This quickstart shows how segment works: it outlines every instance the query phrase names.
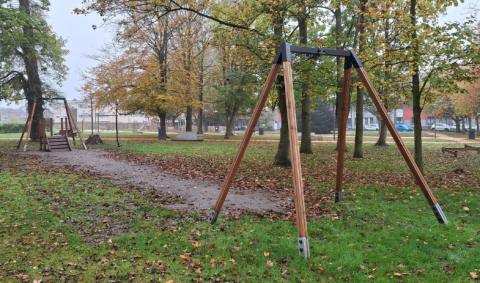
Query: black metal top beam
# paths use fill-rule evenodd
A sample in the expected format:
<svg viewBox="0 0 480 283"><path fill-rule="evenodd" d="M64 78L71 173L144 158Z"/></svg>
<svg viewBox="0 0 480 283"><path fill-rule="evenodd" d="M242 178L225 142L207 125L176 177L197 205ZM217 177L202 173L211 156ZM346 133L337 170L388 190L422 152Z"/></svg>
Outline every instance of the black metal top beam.
<svg viewBox="0 0 480 283"><path fill-rule="evenodd" d="M309 55L316 56L327 56L342 57L349 58L350 63L345 65L351 67L351 63L356 68L363 66L357 55L353 49L345 50L327 49L311 47L296 46L283 42L280 47L274 60L274 64L280 64L286 61L291 62L291 53L296 53Z"/></svg>
<svg viewBox="0 0 480 283"><path fill-rule="evenodd" d="M34 101L36 104L37 100L62 100L66 101L66 99L64 98L46 98L40 97L36 97L35 96Z"/></svg>

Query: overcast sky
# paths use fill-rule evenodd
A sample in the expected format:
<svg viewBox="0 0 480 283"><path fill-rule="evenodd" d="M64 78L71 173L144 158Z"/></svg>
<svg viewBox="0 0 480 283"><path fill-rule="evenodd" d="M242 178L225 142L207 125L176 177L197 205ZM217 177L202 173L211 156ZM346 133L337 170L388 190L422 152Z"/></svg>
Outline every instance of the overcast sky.
<svg viewBox="0 0 480 283"><path fill-rule="evenodd" d="M73 14L74 8L81 7L82 0L50 0L51 4L48 21L53 28L53 31L67 40L66 47L70 52L66 59L66 64L69 68L69 73L61 89L67 99L80 99L81 95L76 89L81 85L80 76L80 72L86 68L94 66L96 62L90 59L84 58L83 54L91 54L109 40L110 36L108 32L101 28L93 30L92 25L100 26L102 23L101 18L95 15L82 16ZM480 0L465 0L465 3L461 4L457 7L450 7L447 17L443 18L440 22L451 21L457 21L462 19L467 11L467 7L471 4L478 4ZM2 102L0 103L0 107L24 107L23 101L17 106L13 104L9 106Z"/></svg>

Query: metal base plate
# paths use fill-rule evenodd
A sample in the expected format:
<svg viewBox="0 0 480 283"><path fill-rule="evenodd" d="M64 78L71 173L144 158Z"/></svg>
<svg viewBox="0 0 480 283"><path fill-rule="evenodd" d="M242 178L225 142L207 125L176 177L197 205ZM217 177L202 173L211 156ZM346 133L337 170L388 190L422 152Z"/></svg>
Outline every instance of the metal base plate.
<svg viewBox="0 0 480 283"><path fill-rule="evenodd" d="M207 221L211 224L214 224L217 220L219 213L215 212L217 211L212 211L210 214L209 221Z"/></svg>
<svg viewBox="0 0 480 283"><path fill-rule="evenodd" d="M27 145L24 145L24 147L23 151L25 152L27 148Z"/></svg>
<svg viewBox="0 0 480 283"><path fill-rule="evenodd" d="M339 202L343 201L343 192L339 191L341 192L336 191L335 194L335 201L336 203Z"/></svg>
<svg viewBox="0 0 480 283"><path fill-rule="evenodd" d="M300 237L297 241L299 253L300 256L306 259L309 259L310 257L310 252L309 247L308 238L304 237Z"/></svg>
<svg viewBox="0 0 480 283"><path fill-rule="evenodd" d="M439 204L438 203L436 204L431 206L432 209L436 217L439 222L440 223L444 224L448 224L448 221L441 208Z"/></svg>
<svg viewBox="0 0 480 283"><path fill-rule="evenodd" d="M87 148L84 142L82 143L85 150L87 149Z"/></svg>

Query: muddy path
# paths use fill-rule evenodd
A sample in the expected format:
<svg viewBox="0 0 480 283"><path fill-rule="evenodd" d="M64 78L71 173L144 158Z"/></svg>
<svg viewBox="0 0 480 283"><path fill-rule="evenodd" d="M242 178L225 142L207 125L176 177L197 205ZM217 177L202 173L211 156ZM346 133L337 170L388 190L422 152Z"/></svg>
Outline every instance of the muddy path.
<svg viewBox="0 0 480 283"><path fill-rule="evenodd" d="M33 155L38 157L37 161L45 166L54 167L72 166L76 170L94 173L110 180L112 184L141 187L146 190L153 190L165 193L169 192L181 196L187 200L183 203L176 203L164 206L173 209L183 209L205 213L209 213L213 208L217 200L222 184L219 182L190 179L187 175L183 178L164 173L157 166L117 160L107 157L107 153L101 149L73 149L72 151L60 152L29 151L25 153L18 153ZM230 191L222 209L222 213L259 212L273 211L283 213L288 211L285 207L294 201L290 199L279 199L267 192L240 190L236 189Z"/></svg>

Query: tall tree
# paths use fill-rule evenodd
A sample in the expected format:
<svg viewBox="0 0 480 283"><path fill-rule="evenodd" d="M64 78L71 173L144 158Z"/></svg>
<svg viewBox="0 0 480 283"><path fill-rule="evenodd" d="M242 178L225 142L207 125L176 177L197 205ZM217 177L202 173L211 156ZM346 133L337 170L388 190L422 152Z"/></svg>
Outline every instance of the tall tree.
<svg viewBox="0 0 480 283"><path fill-rule="evenodd" d="M16 6L12 1L0 0L0 57L0 99L17 101L23 98L27 99L29 114L32 110L34 98L59 95L53 84L60 85L65 78L67 68L64 64L64 56L69 52L64 49L65 41L51 30L44 18L44 13L48 10L49 2L45 0L35 4L29 0L19 0ZM43 116L43 100L39 100L34 113L30 137L35 141L38 137L38 122Z"/></svg>
<svg viewBox="0 0 480 283"><path fill-rule="evenodd" d="M356 126L355 143L353 157L356 158L363 158L363 128L364 96L364 88L360 86L357 86L356 109ZM366 14L366 6L369 0L360 0L359 5L359 18L357 27L359 35L358 44L359 47L358 52L359 56L363 55L364 46L366 42L365 31L366 24L365 20ZM359 58L363 59L362 57Z"/></svg>

